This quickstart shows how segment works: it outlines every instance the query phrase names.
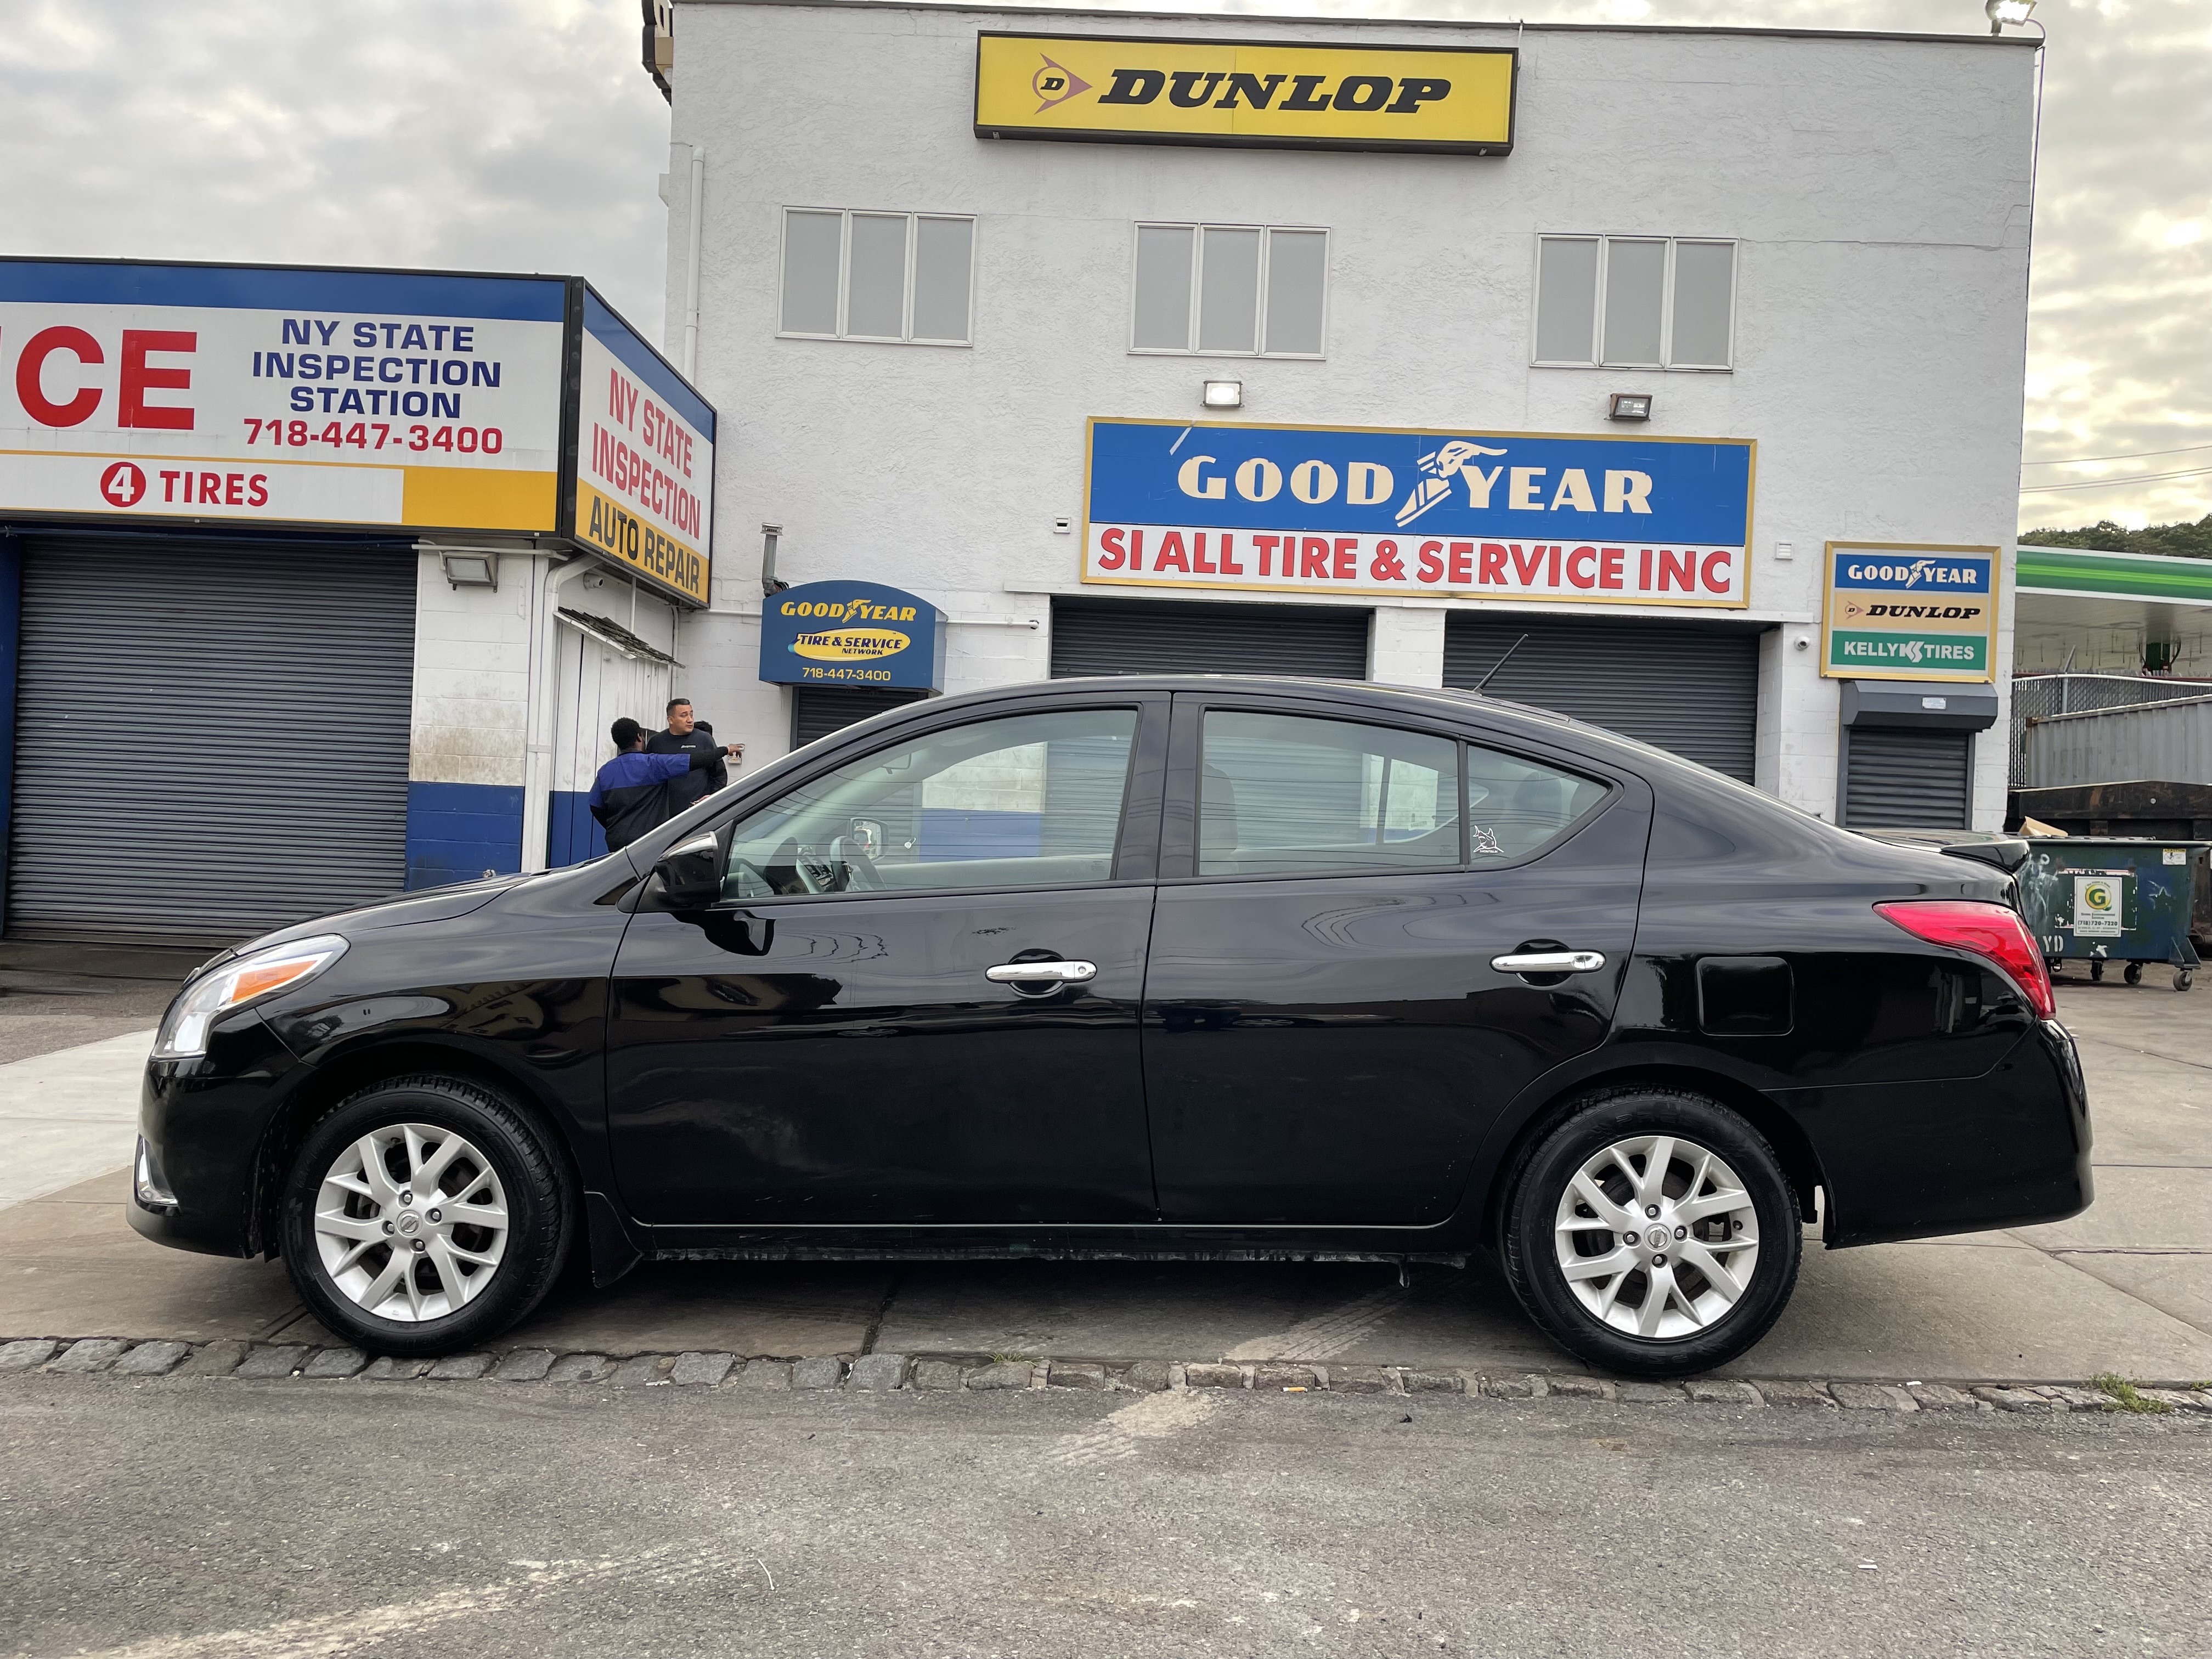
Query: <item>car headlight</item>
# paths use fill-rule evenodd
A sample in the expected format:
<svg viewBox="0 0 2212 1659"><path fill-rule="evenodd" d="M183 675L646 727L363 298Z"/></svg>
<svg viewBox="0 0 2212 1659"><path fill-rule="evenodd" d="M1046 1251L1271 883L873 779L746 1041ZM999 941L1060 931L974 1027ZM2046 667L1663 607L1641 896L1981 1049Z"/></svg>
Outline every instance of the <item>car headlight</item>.
<svg viewBox="0 0 2212 1659"><path fill-rule="evenodd" d="M188 984L170 1006L163 1019L150 1057L156 1059L183 1059L204 1054L212 1019L227 1011L300 984L320 973L346 951L347 940L334 935L319 936L269 947L234 958Z"/></svg>

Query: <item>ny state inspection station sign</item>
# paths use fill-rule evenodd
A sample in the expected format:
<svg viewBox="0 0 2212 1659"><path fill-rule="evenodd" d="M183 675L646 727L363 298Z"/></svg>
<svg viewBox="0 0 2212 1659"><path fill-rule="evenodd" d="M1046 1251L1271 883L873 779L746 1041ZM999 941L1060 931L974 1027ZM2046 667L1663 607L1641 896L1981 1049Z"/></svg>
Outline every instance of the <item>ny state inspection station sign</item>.
<svg viewBox="0 0 2212 1659"><path fill-rule="evenodd" d="M1831 541L1826 544L1821 673L1832 678L1989 682L1994 678L2002 550L1995 547Z"/></svg>
<svg viewBox="0 0 2212 1659"><path fill-rule="evenodd" d="M1754 441L1521 434L1480 428L1342 428L1097 418L1089 422L1082 578L1088 583L1135 588L1199 588L1385 597L1422 595L1726 609L1747 606Z"/></svg>
<svg viewBox="0 0 2212 1659"><path fill-rule="evenodd" d="M1504 155L1513 146L1517 54L1514 48L1401 46L984 33L978 39L975 131L978 137Z"/></svg>
<svg viewBox="0 0 2212 1659"><path fill-rule="evenodd" d="M672 599L706 603L714 414L580 278L312 267L266 267L0 258L0 511L80 519L543 535L582 541Z"/></svg>

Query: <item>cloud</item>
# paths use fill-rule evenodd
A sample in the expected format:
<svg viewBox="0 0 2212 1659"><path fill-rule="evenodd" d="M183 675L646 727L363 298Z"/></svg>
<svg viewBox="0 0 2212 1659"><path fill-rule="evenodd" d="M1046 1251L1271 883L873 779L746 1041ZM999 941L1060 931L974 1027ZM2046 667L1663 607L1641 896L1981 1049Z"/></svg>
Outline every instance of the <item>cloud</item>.
<svg viewBox="0 0 2212 1659"><path fill-rule="evenodd" d="M0 42L0 243L8 252L542 270L586 274L651 337L661 330L664 220L653 179L665 163L667 109L639 65L635 0L349 0L343 6L254 0L17 0ZM2027 377L2027 456L2032 460L2212 446L2212 14L2200 0L2044 0L2036 15L2049 30ZM1859 0L1842 16L1832 0L1554 0L1544 21L1984 32L1975 0ZM2194 519L2212 507L2212 476L2024 495L2022 525ZM1343 5L1229 2L1221 11L1495 19L1494 6L1411 0ZM2185 455L2082 466L2029 466L2027 483L2076 483L2190 467Z"/></svg>

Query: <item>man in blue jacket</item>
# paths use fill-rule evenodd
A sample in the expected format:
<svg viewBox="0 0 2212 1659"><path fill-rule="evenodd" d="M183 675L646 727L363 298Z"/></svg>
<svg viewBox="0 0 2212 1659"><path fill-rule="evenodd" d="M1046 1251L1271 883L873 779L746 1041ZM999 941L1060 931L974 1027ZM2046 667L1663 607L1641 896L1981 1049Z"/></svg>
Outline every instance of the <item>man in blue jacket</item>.
<svg viewBox="0 0 2212 1659"><path fill-rule="evenodd" d="M625 717L614 722L610 732L618 754L599 769L588 801L590 811L602 827L609 850L618 850L668 820L676 810L670 798L670 781L695 770L715 767L742 751L739 744L697 749L681 753L650 754L644 752L645 733L636 720Z"/></svg>

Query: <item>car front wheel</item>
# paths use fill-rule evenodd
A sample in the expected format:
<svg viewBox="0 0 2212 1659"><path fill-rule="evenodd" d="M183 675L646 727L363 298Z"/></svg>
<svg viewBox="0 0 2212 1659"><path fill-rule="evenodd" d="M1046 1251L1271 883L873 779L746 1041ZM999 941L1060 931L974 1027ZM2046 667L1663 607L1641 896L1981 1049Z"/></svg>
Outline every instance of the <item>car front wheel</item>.
<svg viewBox="0 0 2212 1659"><path fill-rule="evenodd" d="M1507 1275L1525 1310L1553 1340L1600 1368L1630 1376L1674 1376L1709 1370L1736 1358L1762 1338L1786 1305L1798 1273L1801 1219L1795 1193L1767 1141L1741 1116L1705 1097L1661 1088L1602 1093L1577 1103L1523 1158L1510 1190L1504 1243Z"/></svg>
<svg viewBox="0 0 2212 1659"><path fill-rule="evenodd" d="M530 1312L555 1282L568 1249L573 1221L559 1162L526 1117L501 1096L465 1079L424 1076L380 1082L349 1098L313 1127L293 1162L283 1194L283 1251L294 1285L319 1321L371 1352L413 1357L454 1352L489 1339Z"/></svg>

